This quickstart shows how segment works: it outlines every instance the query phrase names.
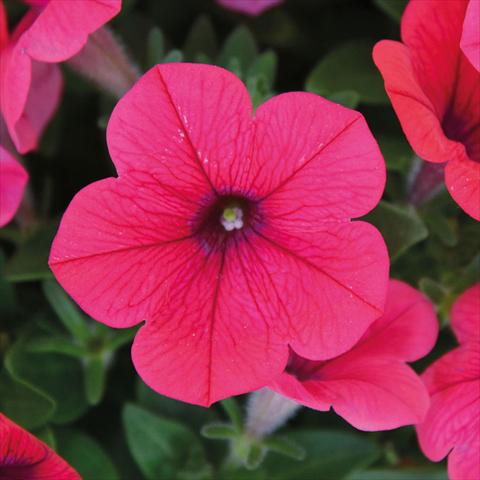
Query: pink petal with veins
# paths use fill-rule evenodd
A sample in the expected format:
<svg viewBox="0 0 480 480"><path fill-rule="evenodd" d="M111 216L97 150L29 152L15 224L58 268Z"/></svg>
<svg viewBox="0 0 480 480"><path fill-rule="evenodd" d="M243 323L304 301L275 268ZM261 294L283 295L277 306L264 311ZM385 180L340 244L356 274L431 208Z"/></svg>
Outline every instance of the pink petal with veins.
<svg viewBox="0 0 480 480"><path fill-rule="evenodd" d="M89 35L98 29L120 11L121 0L89 0L75 1L51 0L46 2L29 2L33 5L17 26L8 41L5 28L3 2L0 11L0 109L16 149L21 153L25 153L38 147L38 142L45 128L58 106L62 89L62 80L60 71L56 63L67 60L80 51L87 41Z"/></svg>
<svg viewBox="0 0 480 480"><path fill-rule="evenodd" d="M383 310L388 274L388 254L378 230L363 222L350 222L351 216L365 213L375 205L385 184L385 169L380 152L361 115L309 94L286 94L263 105L254 121L248 92L238 78L221 68L205 65L173 64L157 66L147 72L116 106L107 129L108 147L120 177L95 183L78 193L66 212L51 250L50 265L58 280L87 313L103 323L122 328L145 321L134 342L132 358L139 374L156 391L182 400L203 405L263 386L285 368L289 344L314 358L325 358L340 354L352 346ZM220 220L224 211L233 207L244 216L237 230L227 231ZM318 188L307 188L306 173L318 176ZM279 142L274 148L273 131ZM304 210L299 193L303 191ZM349 185L350 195L342 190Z"/></svg>
<svg viewBox="0 0 480 480"><path fill-rule="evenodd" d="M44 443L16 424L0 413L0 478L11 480L81 480L80 475L60 457Z"/></svg>
<svg viewBox="0 0 480 480"><path fill-rule="evenodd" d="M404 13L401 26L402 42L383 40L376 45L373 52L373 58L385 81L385 87L407 138L418 156L426 161L441 163L447 162L445 169L445 183L453 198L464 211L475 219L480 220L480 74L465 56L460 48L460 43L468 0L411 0Z"/></svg>
<svg viewBox="0 0 480 480"><path fill-rule="evenodd" d="M448 455L448 465L449 477L453 480L464 480L468 478L480 478L480 458L478 454L480 445L480 351L480 338L479 334L480 324L480 284L476 284L464 292L457 300L452 308L451 317L452 327L461 345L434 362L421 376L431 396L431 407L424 422L416 427L420 445L425 455L433 461L439 461Z"/></svg>
<svg viewBox="0 0 480 480"><path fill-rule="evenodd" d="M427 391L421 380L405 362L416 360L425 355L433 348L438 332L438 324L432 305L422 294L403 282L391 280L384 315L371 324L360 340L347 353L325 361L313 361L302 357L292 350L287 368L269 387L274 390L306 406L323 411L332 409L356 428L368 431L391 429L404 425L420 423L424 418L430 405Z"/></svg>

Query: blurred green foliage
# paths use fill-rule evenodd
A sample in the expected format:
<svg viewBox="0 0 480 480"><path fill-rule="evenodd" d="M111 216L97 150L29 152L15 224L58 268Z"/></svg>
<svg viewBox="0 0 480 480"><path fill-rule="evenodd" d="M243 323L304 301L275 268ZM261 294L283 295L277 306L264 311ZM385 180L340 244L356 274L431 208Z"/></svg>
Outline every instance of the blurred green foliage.
<svg viewBox="0 0 480 480"><path fill-rule="evenodd" d="M30 174L35 218L28 227L12 224L0 231L0 410L58 450L88 480L189 479L368 480L445 480L445 465L432 465L420 453L412 427L372 434L357 432L332 413L319 413L305 409L278 435L258 444L248 444L242 468L225 462L228 444L242 442L242 398L205 409L181 403L155 394L138 379L131 364L128 346L136 330L116 331L103 326L84 315L53 280L47 265L49 248L61 214L77 191L93 181L115 174L105 146L105 127L114 104L111 98L64 68L66 84L61 108L44 138L40 150L24 158ZM165 0L124 0L123 11L111 24L142 71L158 63L185 61L220 64L240 76L249 89L255 107L276 93L307 89L344 105L359 109L365 116L387 161L388 179L385 193L378 207L366 217L382 231L392 258L391 275L405 280L427 294L436 305L442 328L439 344L429 358L436 358L454 344L448 329L449 308L460 292L479 279L480 225L462 213L445 191L418 209L408 203L408 178L414 157L383 90L382 81L371 60L371 46L381 38L399 38L399 22L406 0L291 0L255 19L221 9L211 0L183 0L181 4ZM23 12L16 1L7 5L14 20Z"/></svg>

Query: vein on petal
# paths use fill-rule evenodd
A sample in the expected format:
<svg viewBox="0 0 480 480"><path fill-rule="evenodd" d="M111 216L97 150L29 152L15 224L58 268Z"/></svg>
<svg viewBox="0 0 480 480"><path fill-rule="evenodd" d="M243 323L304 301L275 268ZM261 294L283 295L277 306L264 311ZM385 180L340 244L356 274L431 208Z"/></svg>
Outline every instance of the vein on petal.
<svg viewBox="0 0 480 480"><path fill-rule="evenodd" d="M293 258L300 261L309 267L319 272L353 295L360 300L366 305L377 312L380 316L384 313L378 307L372 304L358 294L353 290L349 288L337 279L327 272L318 266L314 264L307 259L297 254L288 248L266 236L254 229L251 229L254 233L268 242L284 253L288 254Z"/></svg>

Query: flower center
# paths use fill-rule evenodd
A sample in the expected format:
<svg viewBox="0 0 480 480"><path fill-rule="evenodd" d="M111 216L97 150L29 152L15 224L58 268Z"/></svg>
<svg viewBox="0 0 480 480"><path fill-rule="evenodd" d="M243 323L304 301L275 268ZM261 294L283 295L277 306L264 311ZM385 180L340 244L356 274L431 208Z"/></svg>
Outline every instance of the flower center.
<svg viewBox="0 0 480 480"><path fill-rule="evenodd" d="M222 224L226 231L232 231L236 229L240 230L243 226L243 210L240 208L235 206L233 207L228 207L223 210L223 213L220 219L220 223Z"/></svg>
<svg viewBox="0 0 480 480"><path fill-rule="evenodd" d="M233 242L233 244L243 241L250 235L255 228L259 228L262 222L263 217L258 205L254 200L242 195L234 194L221 195L221 194L206 199L191 220L191 231L207 252L223 248L226 242Z"/></svg>

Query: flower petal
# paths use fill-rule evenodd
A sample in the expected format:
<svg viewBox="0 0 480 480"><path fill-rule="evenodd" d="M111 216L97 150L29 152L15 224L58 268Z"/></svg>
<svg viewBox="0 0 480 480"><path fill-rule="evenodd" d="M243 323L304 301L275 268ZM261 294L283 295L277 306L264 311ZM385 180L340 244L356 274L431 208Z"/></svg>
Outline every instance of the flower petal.
<svg viewBox="0 0 480 480"><path fill-rule="evenodd" d="M0 51L5 47L8 41L9 34L8 31L8 21L6 13L6 10L3 2L4 1L0 2Z"/></svg>
<svg viewBox="0 0 480 480"><path fill-rule="evenodd" d="M445 182L450 193L453 198L462 209L473 218L480 221L480 163L469 159L457 159L455 158L446 164L445 173Z"/></svg>
<svg viewBox="0 0 480 480"><path fill-rule="evenodd" d="M117 105L111 117L107 131L107 139L110 153L120 175L129 172L131 168L147 171L153 171L161 183L190 192L209 186L212 190L226 193L235 188L235 182L244 173L247 154L250 147L251 129L251 102L245 87L237 77L223 69L214 66L175 63L155 66L142 77Z"/></svg>
<svg viewBox="0 0 480 480"><path fill-rule="evenodd" d="M385 185L385 164L378 147L361 114L309 93L288 93L272 98L257 109L254 122L255 131L252 173L255 177L255 194L263 199L263 207L276 221L286 225L311 222L315 223L340 219L344 220L364 215L378 203Z"/></svg>
<svg viewBox="0 0 480 480"><path fill-rule="evenodd" d="M45 128L58 107L62 91L63 81L59 67L55 64L50 64L33 61L24 56L20 59L16 49L10 58L5 71L3 106L3 112L9 133L19 153L25 153L37 148L39 140Z"/></svg>
<svg viewBox="0 0 480 480"><path fill-rule="evenodd" d="M416 427L421 448L427 457L434 461L438 461L445 457L451 449L458 447L460 451L468 449L480 429L480 418L478 414L480 406L480 355L476 344L475 348L460 347L446 354L429 367L423 376L425 382L431 395L432 405L424 422Z"/></svg>
<svg viewBox="0 0 480 480"><path fill-rule="evenodd" d="M463 51L469 60L476 69L480 71L480 2L477 0L470 0L467 9L463 26L463 31L460 44Z"/></svg>
<svg viewBox="0 0 480 480"><path fill-rule="evenodd" d="M44 62L61 62L70 58L81 50L88 40L88 36L118 14L121 8L121 0L86 0L70 2L50 0L45 6L29 29L23 35L19 41L25 54L36 60Z"/></svg>
<svg viewBox="0 0 480 480"><path fill-rule="evenodd" d="M473 433L472 438L460 445L455 446L453 450L449 455L448 460L448 473L450 480L465 480L471 478L473 479L480 478L480 456L478 453L480 450L480 438L477 431ZM477 426L480 430L480 425Z"/></svg>
<svg viewBox="0 0 480 480"><path fill-rule="evenodd" d="M49 265L62 285L85 311L98 320L115 327L128 327L151 317L152 311L156 310L177 270L190 262L192 257L199 253L200 246L190 240L191 230L185 219L195 205L193 200L169 191L167 196L153 175L132 172L128 179L106 179L90 185L77 194L65 213L51 251Z"/></svg>
<svg viewBox="0 0 480 480"><path fill-rule="evenodd" d="M465 160L467 156L464 145L446 137L441 122L446 106L441 102L447 102L443 98L438 100L439 106L435 105L425 92L417 77L410 51L407 47L399 42L384 40L374 45L373 58L385 81L385 88L399 119L403 129L413 149L420 158L433 162L446 162L454 158Z"/></svg>
<svg viewBox="0 0 480 480"><path fill-rule="evenodd" d="M396 428L400 426L419 423L423 420L429 407L429 396L421 380L411 368L401 362L391 359L372 356L368 357L347 354L328 363L321 371L322 385L325 381L331 393L331 402L335 411L356 428L368 431L382 430Z"/></svg>
<svg viewBox="0 0 480 480"><path fill-rule="evenodd" d="M337 414L341 416L352 425L361 430L370 431L391 429L410 424L416 424L423 420L429 406L429 398L425 387L413 370L402 362L390 358L358 355L348 353L325 363L314 376L301 382L304 390L296 394L291 374L285 373L270 388L288 396L297 395L294 399L312 408L324 411L327 405L331 405Z"/></svg>
<svg viewBox="0 0 480 480"><path fill-rule="evenodd" d="M237 11L253 16L259 15L268 9L281 4L284 0L217 0L217 4L218 3L225 8L235 11Z"/></svg>
<svg viewBox="0 0 480 480"><path fill-rule="evenodd" d="M355 345L354 350L363 354L367 354L387 356L409 362L417 360L430 352L436 341L438 333L438 323L433 305L422 293L403 282L391 279L388 291L384 315L373 323L365 333L359 343Z"/></svg>
<svg viewBox="0 0 480 480"><path fill-rule="evenodd" d="M451 315L451 326L458 340L462 344L471 341L479 341L480 337L480 283L478 283L468 289L457 299L452 308Z"/></svg>
<svg viewBox="0 0 480 480"><path fill-rule="evenodd" d="M19 207L28 178L28 174L20 163L6 150L0 146L0 228L10 222Z"/></svg>
<svg viewBox="0 0 480 480"><path fill-rule="evenodd" d="M0 65L0 107L11 138L20 153L25 153L37 147L40 136L57 107L59 103L62 87L62 79L59 67L54 64L45 64L32 60L25 52L21 44L17 39L22 37L23 33L28 30L37 17L31 9L22 19L15 29L10 44L3 50Z"/></svg>
<svg viewBox="0 0 480 480"><path fill-rule="evenodd" d="M257 293L254 285L249 285L241 272L240 252L234 251L231 243L221 256L206 258L197 257L178 274L178 288L172 285L167 302L160 308L156 317L140 329L134 341L132 356L136 369L147 384L158 392L183 401L208 406L212 403L226 397L258 389L282 371L287 361L288 351L287 345L274 331L272 325L274 321L273 315L279 311L273 301L261 311L257 305L267 292ZM258 274L266 279L264 273L259 270Z"/></svg>
<svg viewBox="0 0 480 480"><path fill-rule="evenodd" d="M0 413L0 477L15 480L35 479L50 480L81 480L80 475L50 448L42 442Z"/></svg>
<svg viewBox="0 0 480 480"><path fill-rule="evenodd" d="M160 393L189 402L207 405L221 398L259 388L279 375L285 367L288 354L287 343L297 344L314 356L332 356L349 348L364 331L371 319L379 315L378 307L366 304L364 299L356 297L348 287L340 285L316 264L317 259L313 258L312 263L254 233L245 233L242 237L228 240L223 260L215 254L204 259L200 254L179 274L168 294L168 300L140 331L134 343L133 356L135 366L146 383ZM356 257L363 257L371 276L376 278L387 277L386 250L379 249L386 257L376 259L378 235L368 224L358 222L325 233L318 241L328 250L327 240L333 249L337 244L340 252L356 249ZM355 264L356 275L361 276L362 265ZM351 323L344 320L353 317L359 320ZM188 379L179 383L178 376ZM379 296L382 289L379 281Z"/></svg>
<svg viewBox="0 0 480 480"><path fill-rule="evenodd" d="M402 17L401 30L402 41L407 45L415 76L418 80L420 86L428 95L433 104L438 117L442 118L448 107L456 86L457 70L460 52L460 41L467 4L467 0L414 0L409 3Z"/></svg>
<svg viewBox="0 0 480 480"><path fill-rule="evenodd" d="M383 313L388 277L388 256L383 239L375 228L363 221L328 226L306 236L288 234L274 228L265 228L257 233L258 237L254 245L258 255L251 255L250 264L265 259L264 264L269 286L267 290L274 302L283 302L286 306L283 315L277 315L277 329L283 328L281 318L286 318L291 337L290 344L298 354L311 359L326 359L340 354L349 349L361 336L369 325Z"/></svg>

